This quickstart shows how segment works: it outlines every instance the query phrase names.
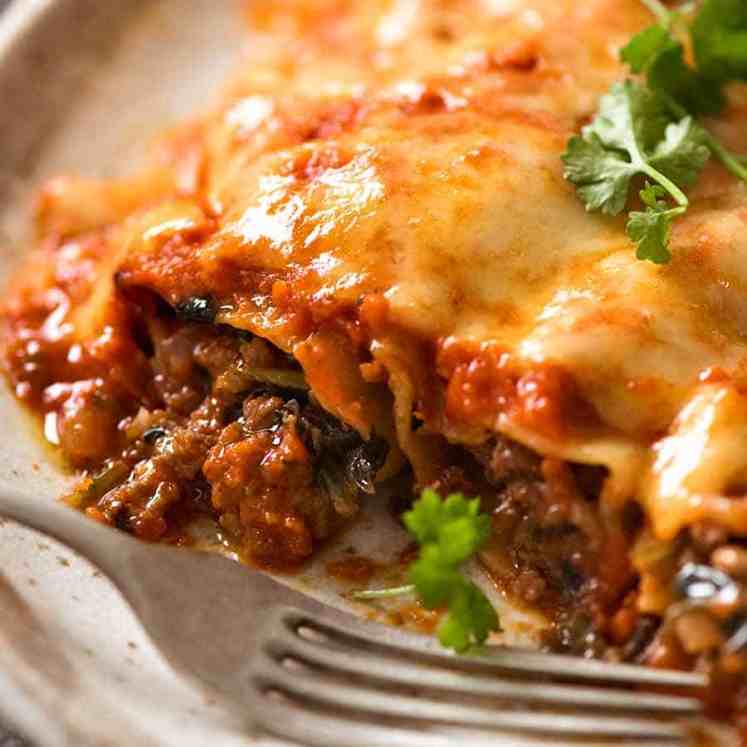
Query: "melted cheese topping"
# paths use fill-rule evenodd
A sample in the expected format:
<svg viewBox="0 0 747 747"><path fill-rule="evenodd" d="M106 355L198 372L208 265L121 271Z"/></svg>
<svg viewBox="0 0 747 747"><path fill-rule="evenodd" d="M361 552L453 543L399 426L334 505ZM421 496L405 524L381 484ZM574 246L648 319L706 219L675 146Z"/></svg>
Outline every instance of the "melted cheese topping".
<svg viewBox="0 0 747 747"><path fill-rule="evenodd" d="M587 213L562 175L561 155L567 140L594 111L601 93L626 74L618 62L619 47L651 20L638 0L324 0L258 3L248 58L220 106L186 133L175 136L174 183L158 206L132 213L113 204L111 215L85 219L117 222L108 271L122 287L147 286L175 304L190 295L212 295L220 305L219 320L266 337L301 359L314 383L315 351L333 319L364 325L367 350L389 373L400 443L424 477L434 452L408 429L413 409L425 412L430 427L468 444L500 430L546 454L610 467L607 500L641 499L659 536L671 537L690 521L713 518L745 533L744 507L739 499L747 474L745 375L747 356L747 199L744 188L711 163L694 192L692 209L675 227L672 264L662 267L636 260L622 221ZM454 417L441 406L451 370L435 377L435 350L447 340L468 350L496 349L507 355L514 378L549 365L573 382L574 394L594 411L593 422L561 432L513 415L498 395L474 422ZM356 408L323 394L321 400L365 433L384 417L365 394ZM738 150L747 150L745 93L737 91L719 132ZM105 302L79 309L78 320L106 319ZM571 395L557 388L532 400L536 409ZM363 390L344 364L347 398ZM47 223L59 225L52 200ZM718 387L702 372L718 371ZM362 356L358 341L345 356Z"/></svg>

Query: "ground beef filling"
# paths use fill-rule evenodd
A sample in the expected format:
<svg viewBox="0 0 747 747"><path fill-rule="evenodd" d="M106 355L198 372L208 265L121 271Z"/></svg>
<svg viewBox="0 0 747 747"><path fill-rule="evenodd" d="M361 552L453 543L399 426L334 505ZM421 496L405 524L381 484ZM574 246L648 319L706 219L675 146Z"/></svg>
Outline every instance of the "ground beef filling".
<svg viewBox="0 0 747 747"><path fill-rule="evenodd" d="M170 325L152 323L148 333L153 344L154 402L118 422L119 454L86 479L71 499L96 519L119 526L149 540L180 538L195 512L216 515L225 535L253 560L277 568L295 565L310 555L315 541L326 537L343 521L356 512L361 494L373 491L373 478L386 457L386 446L377 438L365 443L356 432L320 409L303 384L303 377L293 361L265 341L226 328L191 323ZM72 412L67 419L80 440L89 439L81 402L79 422Z"/></svg>
<svg viewBox="0 0 747 747"><path fill-rule="evenodd" d="M523 446L503 438L498 438L474 452L493 489L493 542L488 554L494 575L506 592L535 608L539 607L555 616L558 609L566 607L570 601L583 599L591 611L598 607L601 611L614 604L631 582L631 569L625 561L606 557L610 543L619 544L624 553L630 538L619 524L600 515L598 499L605 470L574 465L554 459L543 458Z"/></svg>
<svg viewBox="0 0 747 747"><path fill-rule="evenodd" d="M544 458L513 442L499 438L471 452L494 489L492 495L493 539L484 559L499 587L515 600L544 611L551 622L543 641L548 649L582 656L707 672L712 682L704 696L711 715L734 719L747 735L747 719L739 716L747 710L747 543L714 524L701 523L682 533L674 542L661 542L651 538L640 511L633 503L617 516L606 516L598 500L605 471Z"/></svg>
<svg viewBox="0 0 747 747"><path fill-rule="evenodd" d="M47 340L35 322L17 334L7 353L7 371L18 395L46 414L46 432L56 437L65 455L87 474L70 500L95 518L150 540L186 542L197 515L219 522L223 536L246 558L276 569L291 568L311 555L314 546L356 512L362 495L374 492L374 478L386 459L386 444L375 438L364 442L356 431L327 414L315 401L296 362L264 340L211 322L210 304L197 299L187 308L175 312L161 305L133 322L132 334L96 341L106 356ZM515 600L544 612L552 623L545 641L549 648L570 653L710 672L713 684L707 695L713 712L734 717L747 735L739 714L747 712L747 543L714 525L697 525L666 544L649 537L642 514L632 502L624 511L610 514L599 498L606 471L543 457L506 438L494 437L478 448L453 448L454 461L433 485L443 495L455 490L482 497L483 509L492 513L494 533L483 559L499 587ZM411 498L406 481L397 513L404 511Z"/></svg>

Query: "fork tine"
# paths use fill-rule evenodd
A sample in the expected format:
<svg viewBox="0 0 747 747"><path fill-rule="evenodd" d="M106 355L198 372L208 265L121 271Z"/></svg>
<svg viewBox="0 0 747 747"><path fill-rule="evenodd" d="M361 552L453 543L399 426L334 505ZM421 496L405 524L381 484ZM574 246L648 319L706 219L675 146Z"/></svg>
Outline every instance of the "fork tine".
<svg viewBox="0 0 747 747"><path fill-rule="evenodd" d="M429 723L440 722L494 730L570 736L625 737L629 739L682 738L684 729L681 724L658 721L652 719L608 716L598 713L591 716L565 714L558 712L521 709L498 711L491 708L448 702L381 691L359 684L348 683L342 688L340 682L316 672L312 678L284 668L268 657L258 657L254 667L254 680L260 690L277 692L324 706L352 710L382 717L397 718Z"/></svg>
<svg viewBox="0 0 747 747"><path fill-rule="evenodd" d="M307 702L293 698L281 702L263 699L256 709L256 724L269 734L313 747L420 747L453 747L457 745L468 745L472 747L497 747L496 735L475 730L418 723L416 727L365 722L353 718L338 711L313 711ZM531 736L512 733L505 735L506 739L503 743L512 747L547 747L548 742L546 736ZM683 739L679 738L664 738L646 742L646 747L683 747ZM596 740L591 741L585 738L581 744L585 747L610 747L610 741ZM615 747L632 746L641 742L614 740ZM563 743L571 746L574 742L569 740Z"/></svg>
<svg viewBox="0 0 747 747"><path fill-rule="evenodd" d="M356 619L354 625L346 625L341 621L342 615L326 615L322 621L297 610L285 610L283 616L286 624L303 636L305 630L349 647L375 649L403 658L427 658L452 668L486 672L507 671L551 677L645 685L649 686L702 688L707 685L707 677L701 673L654 669L630 664L619 664L527 650L511 649L498 646L487 646L480 657L459 657L436 647L430 638L381 625L377 625Z"/></svg>
<svg viewBox="0 0 747 747"><path fill-rule="evenodd" d="M515 701L625 710L695 714L701 711L701 703L697 699L681 696L652 694L618 689L600 688L518 681L480 673L465 674L425 662L409 661L403 664L400 660L368 654L364 651L351 651L330 642L305 640L288 631L270 640L267 651L277 659L291 657L302 664L325 670L379 679L383 682L410 687L424 687L471 695L478 695Z"/></svg>

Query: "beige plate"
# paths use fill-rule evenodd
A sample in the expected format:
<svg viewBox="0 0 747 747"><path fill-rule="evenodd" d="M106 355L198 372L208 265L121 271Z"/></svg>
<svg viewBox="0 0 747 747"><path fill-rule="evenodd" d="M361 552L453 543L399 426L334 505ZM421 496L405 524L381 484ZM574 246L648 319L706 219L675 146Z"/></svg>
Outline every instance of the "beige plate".
<svg viewBox="0 0 747 747"><path fill-rule="evenodd" d="M4 276L27 245L30 201L35 187L45 178L64 171L105 177L132 168L147 142L158 131L200 107L227 74L239 48L242 22L239 0L17 0L0 24L0 270ZM51 541L0 521L0 717L45 747L102 745L187 747L257 745L261 742L237 731L218 703L207 702L197 687L174 676L150 645L115 590L87 564ZM0 486L21 482L42 500L53 500L69 481L39 437L39 429L0 386ZM290 582L339 606L344 588L324 573L325 563L351 548L390 563L407 541L386 510L368 508L355 527L323 552L310 569ZM520 616L503 608L504 623L511 620L512 639L532 628Z"/></svg>

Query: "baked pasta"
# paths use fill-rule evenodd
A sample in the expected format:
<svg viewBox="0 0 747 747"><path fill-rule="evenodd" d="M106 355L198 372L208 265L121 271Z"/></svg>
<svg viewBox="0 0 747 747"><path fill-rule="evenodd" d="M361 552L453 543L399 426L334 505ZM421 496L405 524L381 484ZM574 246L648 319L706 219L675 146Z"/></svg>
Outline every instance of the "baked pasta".
<svg viewBox="0 0 747 747"><path fill-rule="evenodd" d="M293 568L375 495L377 483L394 477L409 488L480 495L494 532L484 559L504 592L547 614L553 625L547 644L574 653L711 671L713 708L736 715L747 706L747 625L742 611L747 601L747 202L744 186L713 159L689 193L690 209L672 228L672 261L664 266L636 259L621 218L587 212L564 175L560 156L571 136L590 120L603 93L627 75L618 52L652 17L638 0L284 0L250 5L247 52L235 76L208 112L160 139L146 168L120 181L56 178L41 189L37 206L38 246L13 283L5 309L5 369L18 398L43 414L46 435L84 475L71 500L93 517L149 540L181 541L195 517L213 517L220 532L253 561L274 568ZM713 128L733 149L747 151L747 90L736 86Z"/></svg>

